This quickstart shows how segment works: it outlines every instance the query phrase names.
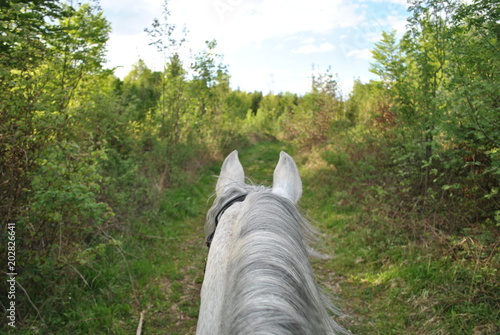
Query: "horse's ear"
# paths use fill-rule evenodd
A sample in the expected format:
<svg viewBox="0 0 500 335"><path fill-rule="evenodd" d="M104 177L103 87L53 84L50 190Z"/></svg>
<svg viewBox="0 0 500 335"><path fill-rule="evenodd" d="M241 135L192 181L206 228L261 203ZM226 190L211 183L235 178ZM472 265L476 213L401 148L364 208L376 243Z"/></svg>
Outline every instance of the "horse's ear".
<svg viewBox="0 0 500 335"><path fill-rule="evenodd" d="M236 150L229 154L226 158L222 165L221 173L217 182L216 189L216 193L218 197L223 194L231 184L238 183L244 183L244 171L238 157L238 153Z"/></svg>
<svg viewBox="0 0 500 335"><path fill-rule="evenodd" d="M299 172L297 166L292 157L283 151L281 151L279 161L274 171L273 184L272 192L276 194L280 195L291 200L294 204L299 200L302 194L302 184Z"/></svg>

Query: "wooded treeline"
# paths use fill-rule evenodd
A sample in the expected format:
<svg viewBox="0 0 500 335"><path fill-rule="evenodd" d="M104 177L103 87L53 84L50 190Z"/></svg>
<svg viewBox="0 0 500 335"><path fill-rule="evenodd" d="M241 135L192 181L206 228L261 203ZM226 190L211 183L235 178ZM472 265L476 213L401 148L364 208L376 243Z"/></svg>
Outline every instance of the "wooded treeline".
<svg viewBox="0 0 500 335"><path fill-rule="evenodd" d="M500 33L500 8L497 3L490 1L477 1L469 6L452 1L414 1L410 7L411 13L408 30L400 42L396 42L394 33L385 33L373 52L375 61L371 70L382 78L380 82L368 84L365 90L377 90L384 98L379 101L381 112L377 121L393 136L391 140L392 154L402 181L407 182L421 199L419 206L435 205L442 201L442 211L460 213L461 217L472 222L489 218L493 224L500 224L498 184L500 173L500 83L498 79L500 64L498 37Z"/></svg>
<svg viewBox="0 0 500 335"><path fill-rule="evenodd" d="M25 292L18 294L18 327L49 330L73 320L67 311L72 308L63 297L82 281L82 272L110 248L122 248L121 236L131 233L128 223L159 206L163 190L194 181L200 164L217 160L233 148L264 139L278 139L292 142L299 151L319 151L331 164L371 164L371 174L378 176L376 193L400 209L420 215L442 216L437 228L449 231L477 228L496 230L500 222L500 81L499 33L500 8L496 0L476 0L471 3L428 0L411 1L408 30L401 40L397 40L394 32L386 32L373 50L374 60L372 69L381 79L367 83L356 82L347 100L341 98L335 77L330 71L312 78L311 92L305 94L248 92L230 89L230 73L217 53L215 41L207 42L206 49L183 60L176 51L179 41L162 45L167 55L164 72L151 71L140 59L123 81L104 68L106 44L111 28L97 3L89 3L73 6L58 0L13 0L0 3L0 214L3 223L15 222L17 226L18 282ZM167 41L173 30L155 31ZM1 242L3 255L7 244Z"/></svg>

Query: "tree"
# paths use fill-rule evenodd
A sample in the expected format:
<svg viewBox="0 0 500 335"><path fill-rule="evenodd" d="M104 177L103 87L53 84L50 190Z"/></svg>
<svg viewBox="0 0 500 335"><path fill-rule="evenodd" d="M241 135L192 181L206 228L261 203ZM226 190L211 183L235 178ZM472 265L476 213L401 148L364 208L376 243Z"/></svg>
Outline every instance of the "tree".
<svg viewBox="0 0 500 335"><path fill-rule="evenodd" d="M245 118L247 111L251 109L252 107L251 94L243 91L237 90L232 90L228 95L226 99L225 105L226 105L227 112L241 119Z"/></svg>
<svg viewBox="0 0 500 335"><path fill-rule="evenodd" d="M419 1L411 1L410 9L413 15L409 18L409 28L400 43L396 45L395 32L383 34L383 40L376 44L373 53L376 63L372 64L371 71L379 75L386 87L390 89L392 100L394 104L393 108L398 117L400 127L396 128L404 140L411 137L412 141L405 140L401 142L403 151L399 155L412 159L410 164L414 164L416 169L424 169L424 174L421 180L421 189L424 195L430 185L431 160L433 156L433 151L437 143L433 140L440 129L445 114L442 100L438 93L443 90L446 81L445 68L450 46L448 40L448 30L451 6L446 6L446 2L438 1Z"/></svg>
<svg viewBox="0 0 500 335"><path fill-rule="evenodd" d="M498 224L500 220L500 143L500 84L500 59L498 55L500 51L499 41L500 37L500 9L496 0L477 0L470 3L460 3L454 14L451 29L453 35L451 52L449 58L448 74L450 78L447 88L447 99L450 111L450 116L445 125L448 139L455 144L453 169L468 176L459 183L456 183L467 197L475 199L479 205L474 210L466 209L478 216L486 216Z"/></svg>
<svg viewBox="0 0 500 335"><path fill-rule="evenodd" d="M148 112L157 106L159 100L161 95L161 90L162 74L159 72L153 72L148 68L141 58L137 63L133 65L132 69L123 81L123 90L124 98L130 103L134 105L133 110L138 114L130 117L134 120L143 120Z"/></svg>
<svg viewBox="0 0 500 335"><path fill-rule="evenodd" d="M202 117L207 113L211 118L221 113L222 104L229 91L229 76L227 66L223 63L223 59L221 55L216 53L217 41L205 41L207 49L202 51L195 56L195 60L191 67L194 72L191 84L194 96L197 102L199 116Z"/></svg>
<svg viewBox="0 0 500 335"><path fill-rule="evenodd" d="M17 223L17 228L23 237L19 242L19 259L23 259L22 266L31 270L25 272L19 282L30 291L31 300L22 294L17 297L21 302L17 311L27 323L36 319L29 316L31 304L39 304L53 293L57 285L58 271L66 271L65 264L76 264L86 258L81 253L85 248L90 254L97 239L89 238L92 228L99 227L109 219L110 209L99 198L101 175L100 164L106 155L101 143L94 141L92 130L85 128L89 117L88 111L92 106L88 98L96 91L86 85L103 75L103 63L109 25L98 8L85 4L74 8L58 1L38 0L34 1L10 1L1 3L0 24L0 165L1 200L0 214L4 220ZM51 273L41 282L40 275Z"/></svg>
<svg viewBox="0 0 500 335"><path fill-rule="evenodd" d="M428 0L410 1L409 29L397 46L394 37L385 33L383 40L377 44L373 53L376 61L371 70L379 75L388 88L397 127L392 130L399 140L393 158L406 180L414 179L413 184L424 200L421 204L434 201L436 189L450 197L463 191L461 199L475 199L481 202L481 211L491 218L499 213L498 196L500 169L498 149L500 138L498 134L499 96L500 87L498 80L500 65L498 60L499 12L496 1L480 0L471 3ZM467 201L460 200L463 205L461 211L479 214ZM449 182L438 185L445 180Z"/></svg>
<svg viewBox="0 0 500 335"><path fill-rule="evenodd" d="M178 54L174 54L170 59L170 62L167 64L163 80L163 93L160 99L160 103L158 106L158 110L161 115L161 122L160 137L165 138L170 146L176 145L182 137L187 138L189 130L187 126L194 122L189 115L189 105L190 101L187 88L186 72Z"/></svg>
<svg viewBox="0 0 500 335"><path fill-rule="evenodd" d="M404 62L401 56L400 46L396 40L396 31L388 32L382 32L382 38L380 42L375 43L375 47L372 51L372 55L375 62L370 64L370 72L371 72L379 76L382 82L387 88L391 88L399 77L404 68Z"/></svg>
<svg viewBox="0 0 500 335"><path fill-rule="evenodd" d="M330 68L325 72L312 76L311 87L311 91L302 97L298 103L296 108L289 114L283 118L284 126L287 138L292 139L298 143L301 147L310 148L326 142L331 138L332 132L338 129L345 128L348 121L345 116L339 88L337 81L334 77Z"/></svg>
<svg viewBox="0 0 500 335"><path fill-rule="evenodd" d="M33 140L41 137L40 128L37 135L34 112L45 108L41 106L44 94L43 87L48 79L35 72L47 58L51 56L50 45L60 34L59 29L50 22L64 19L72 13L71 9L62 7L56 0L32 1L1 2L0 8L0 135L0 182L3 186L0 195L0 214L6 221L14 221L24 209L30 185L30 179L29 175L35 167L36 155L44 145L44 140Z"/></svg>
<svg viewBox="0 0 500 335"><path fill-rule="evenodd" d="M256 115L260 106L260 104L263 98L263 96L262 92L258 91L254 91L251 95L251 106L252 114L255 115Z"/></svg>
<svg viewBox="0 0 500 335"><path fill-rule="evenodd" d="M385 87L388 82L374 81L364 84L359 80L355 80L352 91L346 103L346 116L352 123L367 126L369 129L374 124L378 130L382 129L387 130L395 126L395 117L389 97L389 90Z"/></svg>

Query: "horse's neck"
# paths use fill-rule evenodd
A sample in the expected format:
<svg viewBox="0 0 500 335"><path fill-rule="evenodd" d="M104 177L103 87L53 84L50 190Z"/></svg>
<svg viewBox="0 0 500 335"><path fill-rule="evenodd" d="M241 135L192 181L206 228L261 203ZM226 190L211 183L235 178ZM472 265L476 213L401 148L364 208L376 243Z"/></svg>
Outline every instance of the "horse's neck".
<svg viewBox="0 0 500 335"><path fill-rule="evenodd" d="M217 228L217 231L211 244L207 260L206 269L201 291L201 300L197 331L197 335L206 334L221 334L221 317L225 294L229 259L231 255L231 242L235 233L235 224L240 204L236 204L227 210Z"/></svg>

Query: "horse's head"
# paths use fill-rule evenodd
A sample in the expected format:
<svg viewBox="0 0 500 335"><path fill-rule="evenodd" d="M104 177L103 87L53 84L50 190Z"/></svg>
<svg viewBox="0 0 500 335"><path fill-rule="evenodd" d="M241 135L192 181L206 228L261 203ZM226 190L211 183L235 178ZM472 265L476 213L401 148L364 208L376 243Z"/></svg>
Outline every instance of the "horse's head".
<svg viewBox="0 0 500 335"><path fill-rule="evenodd" d="M302 194L302 183L297 166L292 157L282 151L274 171L272 188L246 184L244 171L236 150L224 160L216 186L216 199L207 214L205 234L209 251L201 294L201 300L197 334L290 334L294 333L309 334L334 334L342 329L328 315L329 304L316 283L308 257L312 250L307 243L315 237L315 230L302 216L296 206Z"/></svg>

